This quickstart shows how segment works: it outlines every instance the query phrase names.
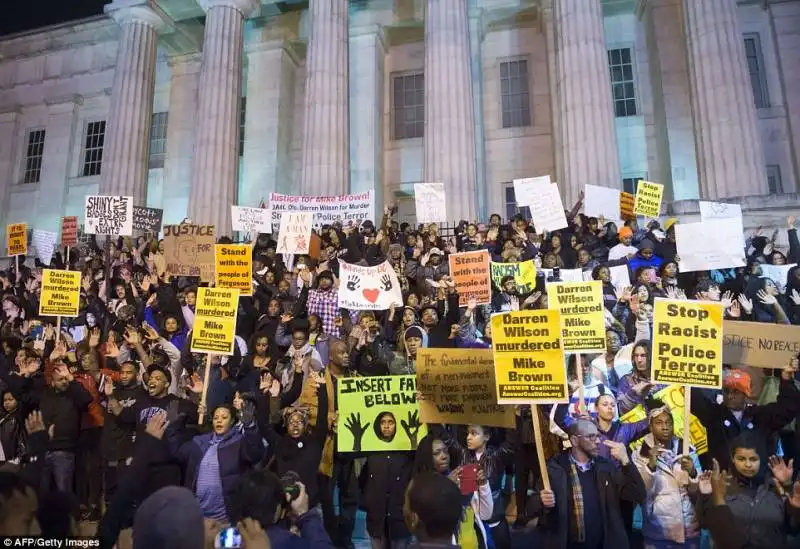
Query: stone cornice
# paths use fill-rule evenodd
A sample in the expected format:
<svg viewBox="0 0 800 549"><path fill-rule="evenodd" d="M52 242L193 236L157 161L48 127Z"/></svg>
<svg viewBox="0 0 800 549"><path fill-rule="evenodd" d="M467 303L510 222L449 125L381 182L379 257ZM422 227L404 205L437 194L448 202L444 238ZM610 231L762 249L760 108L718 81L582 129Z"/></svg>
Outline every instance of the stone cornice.
<svg viewBox="0 0 800 549"><path fill-rule="evenodd" d="M0 111L0 124L11 123L16 122L20 114L19 110L15 108L3 111Z"/></svg>
<svg viewBox="0 0 800 549"><path fill-rule="evenodd" d="M215 7L229 7L235 9L241 13L245 19L255 16L259 13L261 5L259 0L197 0L197 2L206 13L211 9Z"/></svg>
<svg viewBox="0 0 800 549"><path fill-rule="evenodd" d="M62 106L69 106L71 107L84 105L84 96L77 94L69 94L45 99L45 104L52 109Z"/></svg>
<svg viewBox="0 0 800 549"><path fill-rule="evenodd" d="M121 26L130 23L141 23L152 27L158 32L162 32L174 28L175 24L172 20L156 3L151 0L115 0L110 4L106 5L104 9L105 13Z"/></svg>
<svg viewBox="0 0 800 549"><path fill-rule="evenodd" d="M201 53L190 53L188 54L175 55L167 58L167 64L170 68L172 72L172 76L195 73L200 71Z"/></svg>

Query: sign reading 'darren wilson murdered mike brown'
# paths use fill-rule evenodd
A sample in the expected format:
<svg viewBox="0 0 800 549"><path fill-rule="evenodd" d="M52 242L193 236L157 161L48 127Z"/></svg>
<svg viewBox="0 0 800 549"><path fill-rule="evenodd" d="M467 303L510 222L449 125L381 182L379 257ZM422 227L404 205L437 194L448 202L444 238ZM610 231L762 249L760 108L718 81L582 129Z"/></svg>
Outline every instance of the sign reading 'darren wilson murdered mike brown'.
<svg viewBox="0 0 800 549"><path fill-rule="evenodd" d="M497 314L492 317L492 336L498 404L559 403L567 402L569 397L563 351L560 336L560 316L558 310L534 310Z"/></svg>
<svg viewBox="0 0 800 549"><path fill-rule="evenodd" d="M653 380L658 383L673 383L708 388L721 388L722 379L723 309L720 302L712 302L659 299L655 300L653 329L652 372Z"/></svg>
<svg viewBox="0 0 800 549"><path fill-rule="evenodd" d="M79 313L79 307L81 283L81 271L73 271L44 269L42 273L42 287L39 305L39 315L44 316L57 316L76 317Z"/></svg>
<svg viewBox="0 0 800 549"><path fill-rule="evenodd" d="M196 352L229 355L233 355L233 351L239 296L239 290L230 288L223 289L202 287L198 289L196 306L194 327L192 333L191 352Z"/></svg>
<svg viewBox="0 0 800 549"><path fill-rule="evenodd" d="M561 332L564 352L605 352L606 347L604 308L601 281L584 282L552 283L547 285L549 308L559 310L561 317Z"/></svg>

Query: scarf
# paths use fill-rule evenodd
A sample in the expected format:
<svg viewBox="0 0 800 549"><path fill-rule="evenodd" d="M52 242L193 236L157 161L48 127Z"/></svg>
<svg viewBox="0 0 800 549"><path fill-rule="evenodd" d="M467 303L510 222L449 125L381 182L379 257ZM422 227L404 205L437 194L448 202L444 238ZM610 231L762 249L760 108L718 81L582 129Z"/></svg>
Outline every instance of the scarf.
<svg viewBox="0 0 800 549"><path fill-rule="evenodd" d="M570 466L569 473L572 490L572 507L573 513L571 519L571 526L574 536L574 540L580 543L585 542L584 504L584 502L580 480L576 464L570 456L569 462Z"/></svg>

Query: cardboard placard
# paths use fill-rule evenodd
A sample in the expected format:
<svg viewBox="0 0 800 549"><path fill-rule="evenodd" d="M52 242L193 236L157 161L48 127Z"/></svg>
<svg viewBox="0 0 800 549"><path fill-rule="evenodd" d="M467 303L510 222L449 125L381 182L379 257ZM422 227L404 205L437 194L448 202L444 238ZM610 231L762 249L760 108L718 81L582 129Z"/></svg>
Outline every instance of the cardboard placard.
<svg viewBox="0 0 800 549"><path fill-rule="evenodd" d="M634 212L634 208L635 198L633 194L625 192L620 192L620 217L624 220L632 220L637 218Z"/></svg>
<svg viewBox="0 0 800 549"><path fill-rule="evenodd" d="M77 246L78 224L77 216L67 216L62 218L61 231L61 245L65 247L73 247Z"/></svg>
<svg viewBox="0 0 800 549"><path fill-rule="evenodd" d="M265 233L267 234L272 232L272 217L275 212L262 208L256 208L231 205L232 229L249 235L252 239L260 233ZM279 214L277 220L279 222Z"/></svg>
<svg viewBox="0 0 800 549"><path fill-rule="evenodd" d="M250 296L252 292L252 251L250 246L246 244L237 245L233 244L217 244L215 249L216 281L216 286L220 288L237 288L242 296Z"/></svg>
<svg viewBox="0 0 800 549"><path fill-rule="evenodd" d="M679 223L674 225L676 240L677 253L680 257L679 266L679 272L689 272L742 267L746 265L744 232L741 218L726 218L714 219L697 223Z"/></svg>
<svg viewBox="0 0 800 549"><path fill-rule="evenodd" d="M660 184L641 180L638 183L635 199L634 210L634 214L656 219L660 214L662 200L664 187Z"/></svg>
<svg viewBox="0 0 800 549"><path fill-rule="evenodd" d="M491 278L494 285L500 290L502 289L501 285L502 279L508 276L513 276L517 289L518 295L522 295L532 292L536 286L536 277L537 275L536 266L533 260L529 260L521 263L501 263L493 262L490 264Z"/></svg>
<svg viewBox="0 0 800 549"><path fill-rule="evenodd" d="M718 302L675 300L656 298L654 312L652 347L652 378L656 383L679 384L708 388L721 389L722 382L723 306Z"/></svg>
<svg viewBox="0 0 800 549"><path fill-rule="evenodd" d="M800 355L800 326L755 322L749 322L725 320L723 326L723 363L762 368L775 368L779 369L789 365L792 358Z"/></svg>
<svg viewBox="0 0 800 549"><path fill-rule="evenodd" d="M164 252L166 263L166 272L169 277L180 276L190 276L199 277L204 283L213 281L215 269L215 225L199 225L183 224L181 225L168 225L164 227Z"/></svg>
<svg viewBox="0 0 800 549"><path fill-rule="evenodd" d="M554 282L547 285L549 308L559 310L561 320L561 333L564 352L605 352L606 346L604 307L602 285L602 281L590 281L588 282Z"/></svg>
<svg viewBox="0 0 800 549"><path fill-rule="evenodd" d="M560 316L557 310L530 310L493 315L492 320L493 351L498 400L500 404L561 403L569 400L563 349L560 336Z"/></svg>
<svg viewBox="0 0 800 549"><path fill-rule="evenodd" d="M416 380L414 375L389 376L341 377L337 384L337 400L340 411L337 432L337 451L342 453L374 451L408 451L415 450L418 443L427 433L427 428L420 420L418 404L416 400ZM382 429L381 419L386 420ZM393 421L394 429L390 428Z"/></svg>
<svg viewBox="0 0 800 549"><path fill-rule="evenodd" d="M392 304L402 307L402 292L399 281L393 267L386 261L378 266L366 267L339 261L340 273L340 284L338 290L338 307L353 310L388 310Z"/></svg>
<svg viewBox="0 0 800 549"><path fill-rule="evenodd" d="M85 201L85 232L89 234L113 236L131 236L133 229L133 198L129 196L86 196Z"/></svg>
<svg viewBox="0 0 800 549"><path fill-rule="evenodd" d="M239 296L239 290L230 288L210 288L202 287L198 289L194 325L191 342L191 352L208 353L222 355L234 355L235 334Z"/></svg>
<svg viewBox="0 0 800 549"><path fill-rule="evenodd" d="M488 249L454 254L449 255L449 271L455 282L459 295L459 306L466 306L470 299L476 299L478 305L491 303L490 260Z"/></svg>
<svg viewBox="0 0 800 549"><path fill-rule="evenodd" d="M145 231L153 233L157 233L161 231L163 216L163 209L150 208L139 206L134 206L133 216L133 230Z"/></svg>
<svg viewBox="0 0 800 549"><path fill-rule="evenodd" d="M16 224L9 224L7 227L7 253L9 256L26 255L28 246L27 239L27 223L18 223Z"/></svg>
<svg viewBox="0 0 800 549"><path fill-rule="evenodd" d="M366 192L346 195L332 196L298 196L270 193L269 204L271 215L272 230L279 226L281 214L287 212L311 212L313 216L312 222L313 226L318 228L324 225L329 225L338 222L345 226L360 226L363 222L374 218L374 192L370 190Z"/></svg>
<svg viewBox="0 0 800 549"><path fill-rule="evenodd" d="M79 313L79 307L81 284L81 273L77 271L72 271L48 269L43 269L42 278L42 286L39 307L39 316L53 316L76 317Z"/></svg>
<svg viewBox="0 0 800 549"><path fill-rule="evenodd" d="M425 398L419 402L421 419L424 423L439 424L477 424L496 427L511 428L516 427L514 407L497 404L496 384L494 374L493 358L491 349L450 349L424 348L419 350L416 362L417 389Z"/></svg>
<svg viewBox="0 0 800 549"><path fill-rule="evenodd" d="M312 232L313 212L283 212L280 218L280 227L278 237L277 253L284 254L308 254L310 250L310 239Z"/></svg>
<svg viewBox="0 0 800 549"><path fill-rule="evenodd" d="M50 265L53 255L57 238L57 233L34 228L32 238L37 257L43 265Z"/></svg>
<svg viewBox="0 0 800 549"><path fill-rule="evenodd" d="M447 222L446 194L444 184L442 183L418 183L414 185L416 221L421 224Z"/></svg>

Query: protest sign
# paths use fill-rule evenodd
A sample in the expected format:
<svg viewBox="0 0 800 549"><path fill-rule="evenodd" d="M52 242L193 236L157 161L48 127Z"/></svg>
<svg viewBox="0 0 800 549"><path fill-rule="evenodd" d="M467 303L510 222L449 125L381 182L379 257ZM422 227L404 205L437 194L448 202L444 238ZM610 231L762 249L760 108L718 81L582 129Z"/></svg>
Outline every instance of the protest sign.
<svg viewBox="0 0 800 549"><path fill-rule="evenodd" d="M625 192L620 192L620 213L621 219L625 220L629 220L636 219L636 216L634 212L634 208L635 198L633 194Z"/></svg>
<svg viewBox="0 0 800 549"><path fill-rule="evenodd" d="M419 441L427 434L427 428L420 420L419 406L416 400L416 381L413 375L390 376L340 377L337 383L337 400L340 413L337 431L337 450L343 453L377 451L408 451L415 450Z"/></svg>
<svg viewBox="0 0 800 549"><path fill-rule="evenodd" d="M33 243L36 253L37 258L45 265L50 265L53 255L57 238L57 234L56 233L39 229L34 229L32 237Z"/></svg>
<svg viewBox="0 0 800 549"><path fill-rule="evenodd" d="M17 224L11 224L7 225L7 254L10 256L23 255L27 254L27 223L19 223Z"/></svg>
<svg viewBox="0 0 800 549"><path fill-rule="evenodd" d="M761 272L760 278L768 278L773 281L781 294L785 293L788 277L788 271L797 266L796 262L791 264L781 265L763 264L759 265Z"/></svg>
<svg viewBox="0 0 800 549"><path fill-rule="evenodd" d="M674 433L679 439L683 439L684 417L684 398L683 385L669 385L652 395L652 399L662 401L670 410L673 417ZM695 447L697 455L705 454L708 450L707 432L705 428L697 417L692 414L690 418L690 428L691 444ZM649 415L642 405L637 406L619 418L622 423L634 423L646 419ZM642 444L644 439L640 438L629 445L631 449L638 449Z"/></svg>
<svg viewBox="0 0 800 549"><path fill-rule="evenodd" d="M679 272L690 272L741 267L746 266L744 234L741 218L726 218L694 223L679 223L674 225L675 231L677 253L680 259L679 264Z"/></svg>
<svg viewBox="0 0 800 549"><path fill-rule="evenodd" d="M85 201L85 232L89 234L115 236L131 236L133 229L133 198L129 196L86 196Z"/></svg>
<svg viewBox="0 0 800 549"><path fill-rule="evenodd" d="M166 272L169 277L178 276L187 276L200 277L203 282L211 282L214 276L215 266L215 257L214 248L216 240L214 225L202 225L180 224L182 225L164 225L164 252L166 263Z"/></svg>
<svg viewBox="0 0 800 549"><path fill-rule="evenodd" d="M134 206L133 211L133 229L139 231L145 231L153 233L157 233L161 231L163 215L163 209L150 208L139 206Z"/></svg>
<svg viewBox="0 0 800 549"><path fill-rule="evenodd" d="M81 273L77 271L43 269L42 276L42 286L39 307L39 316L57 316L74 317L78 316L81 285Z"/></svg>
<svg viewBox="0 0 800 549"><path fill-rule="evenodd" d="M602 216L611 221L615 221L621 219L620 206L620 191L617 189L586 184L585 186L584 209L584 215L598 217Z"/></svg>
<svg viewBox="0 0 800 549"><path fill-rule="evenodd" d="M741 206L738 204L723 203L719 202L699 201L701 220L704 221L713 219L736 218L741 218L742 216Z"/></svg>
<svg viewBox="0 0 800 549"><path fill-rule="evenodd" d="M339 264L340 272L340 284L338 290L338 307L353 310L387 310L393 303L402 308L402 292L397 275L388 261L374 267L366 267L346 263L340 260Z"/></svg>
<svg viewBox="0 0 800 549"><path fill-rule="evenodd" d="M78 222L76 216L67 216L62 218L61 231L61 245L67 247L73 247L77 246Z"/></svg>
<svg viewBox="0 0 800 549"><path fill-rule="evenodd" d="M660 214L663 192L664 188L662 184L639 180L635 197L634 214L656 219Z"/></svg>
<svg viewBox="0 0 800 549"><path fill-rule="evenodd" d="M722 380L723 308L720 302L676 300L657 298L655 302L654 313L652 347L652 375L655 383L670 383L720 389Z"/></svg>
<svg viewBox="0 0 800 549"><path fill-rule="evenodd" d="M477 424L495 427L514 428L516 424L513 406L498 405L492 353L491 349L441 349L425 348L419 350L416 362L417 389L425 398L419 402L420 418L423 423L442 424Z"/></svg>
<svg viewBox="0 0 800 549"><path fill-rule="evenodd" d="M298 196L270 193L269 203L271 214L272 230L280 225L281 215L286 212L311 212L313 216L313 227L318 227L339 222L344 226L359 226L363 221L374 218L374 194L372 190L363 193L335 196ZM268 230L259 232L272 232Z"/></svg>
<svg viewBox="0 0 800 549"><path fill-rule="evenodd" d="M529 260L521 263L501 263L491 262L490 267L492 282L500 291L502 279L508 276L513 276L517 287L517 294L522 295L532 292L536 286L536 267L533 260Z"/></svg>
<svg viewBox="0 0 800 549"><path fill-rule="evenodd" d="M272 216L276 214L270 210L262 208L256 208L231 205L232 229L250 235L252 239L259 233L272 233ZM279 223L280 214L278 213L275 221ZM287 197L290 198L305 198L303 197ZM286 195L278 195L282 197Z"/></svg>
<svg viewBox="0 0 800 549"><path fill-rule="evenodd" d="M491 303L490 260L488 250L480 250L449 255L449 271L455 282L459 295L459 306L466 306L470 299L475 299L478 305Z"/></svg>
<svg viewBox="0 0 800 549"><path fill-rule="evenodd" d="M229 355L234 355L235 334L239 297L239 290L231 288L212 288L198 287L194 327L192 331L191 352L207 353Z"/></svg>
<svg viewBox="0 0 800 549"><path fill-rule="evenodd" d="M559 269L557 278L554 269L540 269L544 275L546 284L557 282L580 282L584 280L584 274L582 269Z"/></svg>
<svg viewBox="0 0 800 549"><path fill-rule="evenodd" d="M787 325L768 323L724 320L724 329L723 362L729 364L750 366L751 367L779 369L789 365L791 359L800 355L800 326Z"/></svg>
<svg viewBox="0 0 800 549"><path fill-rule="evenodd" d="M305 254L309 253L310 245L310 239L312 231L312 212L286 212L281 214L278 240L277 253L296 254Z"/></svg>
<svg viewBox="0 0 800 549"><path fill-rule="evenodd" d="M417 223L438 223L447 221L446 206L446 195L443 183L419 183L414 185L416 219Z"/></svg>
<svg viewBox="0 0 800 549"><path fill-rule="evenodd" d="M562 403L568 401L569 395L567 388L566 370L560 336L560 318L557 310L528 310L493 315L492 320L493 353L497 388L498 404Z"/></svg>
<svg viewBox="0 0 800 549"><path fill-rule="evenodd" d="M604 309L602 284L599 280L589 282L574 282L552 283L547 286L549 308L560 311L562 344L564 352L605 352L606 348Z"/></svg>
<svg viewBox="0 0 800 549"><path fill-rule="evenodd" d="M609 271L610 277L610 281L617 290L631 286L628 265L616 265L618 266L606 267ZM593 280L592 275L592 270L585 271L582 271L582 277L584 281L589 281Z"/></svg>
<svg viewBox="0 0 800 549"><path fill-rule="evenodd" d="M516 179L513 182L515 198L517 207L530 206L539 200L539 196L542 188L551 184L551 179L549 175L544 176L530 178Z"/></svg>
<svg viewBox="0 0 800 549"><path fill-rule="evenodd" d="M555 231L564 228L568 226L560 194L556 183L551 183L547 185L539 185L535 191L536 199L533 203L528 205L535 228L540 233L547 231Z"/></svg>
<svg viewBox="0 0 800 549"><path fill-rule="evenodd" d="M235 245L217 244L215 250L216 278L215 276L216 286L222 288L235 288L239 290L241 296L250 296L252 292L252 251L250 245L245 244Z"/></svg>

